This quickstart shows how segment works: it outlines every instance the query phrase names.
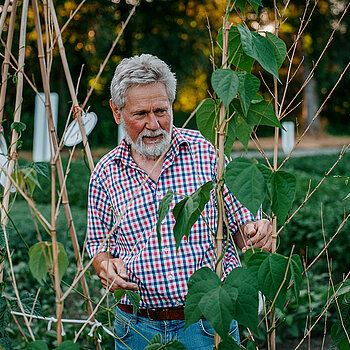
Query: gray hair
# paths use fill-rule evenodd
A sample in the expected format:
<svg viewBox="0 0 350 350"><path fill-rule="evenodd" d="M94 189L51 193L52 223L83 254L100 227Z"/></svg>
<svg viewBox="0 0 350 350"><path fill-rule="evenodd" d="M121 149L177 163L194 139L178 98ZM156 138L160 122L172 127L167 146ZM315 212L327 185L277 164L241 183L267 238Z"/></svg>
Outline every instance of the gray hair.
<svg viewBox="0 0 350 350"><path fill-rule="evenodd" d="M126 58L121 61L116 68L110 87L112 102L120 111L125 107L127 89L133 85L144 84L148 84L160 82L165 84L168 97L171 104L174 102L176 93L176 79L175 74L171 72L169 66L163 61L157 57L149 54L143 54L139 56L137 55L130 58Z"/></svg>

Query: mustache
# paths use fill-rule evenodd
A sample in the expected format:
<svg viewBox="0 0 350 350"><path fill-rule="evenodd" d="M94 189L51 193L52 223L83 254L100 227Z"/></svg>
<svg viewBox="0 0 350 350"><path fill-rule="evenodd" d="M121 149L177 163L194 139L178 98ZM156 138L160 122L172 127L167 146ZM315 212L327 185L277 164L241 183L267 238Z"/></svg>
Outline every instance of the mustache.
<svg viewBox="0 0 350 350"><path fill-rule="evenodd" d="M145 129L139 134L139 138L148 137L155 137L163 135L163 136L167 135L167 133L164 129L152 130Z"/></svg>

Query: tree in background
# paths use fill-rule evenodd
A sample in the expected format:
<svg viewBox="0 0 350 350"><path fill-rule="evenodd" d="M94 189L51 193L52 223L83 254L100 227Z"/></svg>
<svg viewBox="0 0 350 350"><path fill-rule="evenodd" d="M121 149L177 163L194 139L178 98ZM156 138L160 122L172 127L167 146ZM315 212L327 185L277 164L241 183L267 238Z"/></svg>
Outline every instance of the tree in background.
<svg viewBox="0 0 350 350"><path fill-rule="evenodd" d="M122 58L143 52L157 55L167 62L177 74L178 82L178 94L175 106L175 125L182 125L189 113L205 96L209 86L208 73L211 63L208 58L211 54L211 39L215 42L225 1L204 0L183 0L179 1L159 0L141 0L135 14L132 18L97 84L87 106L99 115L99 121L94 131L89 138L92 146L100 145L101 138L107 148L116 145L116 129L108 107L109 91L109 84L116 65ZM94 80L98 70L135 1L131 0L107 1L92 0L84 4L72 18L62 34L75 85L79 82L78 100L84 100L87 92ZM309 69L324 47L340 15L346 4L346 0L320 0L309 4L309 12L314 7L314 17L307 27L295 58L294 67L298 67L305 55L303 65L308 64ZM348 61L349 43L346 39L350 19L348 14L342 21L329 48L321 61L315 73L319 102L323 100ZM346 95L349 87L349 79L343 79L322 113L323 120L328 120L327 130L335 132L349 132L349 103ZM51 77L53 90L59 93L60 99L59 124L58 129L61 134L69 111L69 96L57 50L52 65ZM41 91L36 52L36 42L33 15L30 11L28 21L28 32L26 58L26 65L30 68L32 80ZM291 41L302 16L305 3L301 1L292 1L287 8L288 23L281 26L280 35L287 43ZM258 23L256 15L250 13L250 18L244 18L251 28L269 30L273 14L273 1L265 1L263 12ZM79 6L79 1L69 0L59 0L54 3L61 26L68 21L72 13ZM32 124L34 110L32 89L26 84L23 105L23 121L28 124ZM286 99L287 104L300 88L303 77L301 68ZM304 125L302 108L299 106L288 117ZM25 135L24 147L30 149L32 145L32 128L28 128ZM13 112L12 103L6 103L5 119L10 120ZM235 23L242 13L231 14L230 20ZM15 34L13 47L18 47L18 34ZM295 101L294 107L304 98L300 95ZM8 94L9 101L15 90L15 84L12 84L12 94ZM253 70L262 72L264 78L264 73L257 64ZM266 85L271 88L272 81L267 80ZM287 74L283 66L280 75ZM5 26L2 38L7 36ZM211 37L208 30L208 23L210 23ZM188 127L196 127L193 121ZM11 74L16 75L12 69Z"/></svg>

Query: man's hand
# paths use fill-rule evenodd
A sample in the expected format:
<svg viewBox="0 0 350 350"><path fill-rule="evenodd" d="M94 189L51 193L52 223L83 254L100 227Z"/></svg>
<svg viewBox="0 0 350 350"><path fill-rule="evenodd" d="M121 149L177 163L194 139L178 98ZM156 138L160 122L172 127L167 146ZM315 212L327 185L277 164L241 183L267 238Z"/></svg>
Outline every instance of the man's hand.
<svg viewBox="0 0 350 350"><path fill-rule="evenodd" d="M113 257L107 253L99 253L94 259L92 264L97 274L100 278L102 284L105 289L109 288L110 291L113 292L118 289L124 289L128 290L137 291L138 289L137 284L128 282L127 283L128 277L125 266L125 262L121 259Z"/></svg>
<svg viewBox="0 0 350 350"><path fill-rule="evenodd" d="M269 220L263 219L255 222L249 222L241 226L237 232L234 237L235 242L242 251L244 254L247 249L254 248L260 248L265 250L270 251L272 247L272 226Z"/></svg>

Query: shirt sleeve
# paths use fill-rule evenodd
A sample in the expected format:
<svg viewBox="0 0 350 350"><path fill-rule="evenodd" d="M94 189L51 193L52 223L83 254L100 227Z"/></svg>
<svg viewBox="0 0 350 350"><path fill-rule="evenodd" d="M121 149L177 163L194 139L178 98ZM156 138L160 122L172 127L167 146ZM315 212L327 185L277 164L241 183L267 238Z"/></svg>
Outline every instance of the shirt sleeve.
<svg viewBox="0 0 350 350"><path fill-rule="evenodd" d="M108 252L115 257L118 257L116 243L114 234L109 234L113 226L113 215L112 206L106 191L97 179L91 178L89 186L88 199L88 209L87 232L87 241L86 248L90 258L99 252Z"/></svg>

